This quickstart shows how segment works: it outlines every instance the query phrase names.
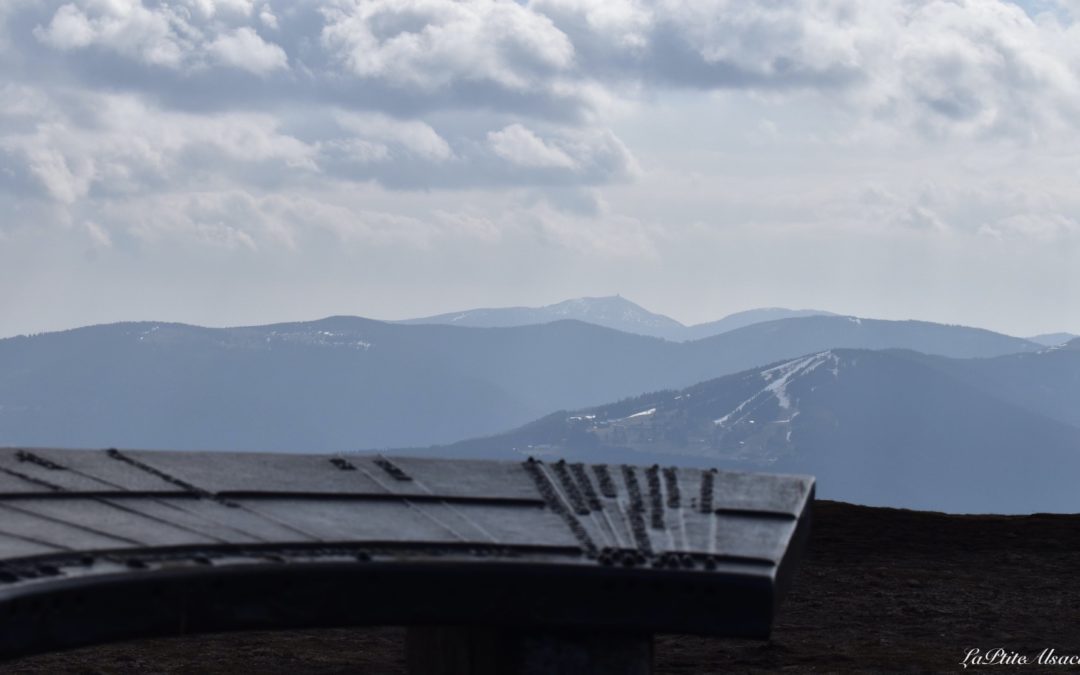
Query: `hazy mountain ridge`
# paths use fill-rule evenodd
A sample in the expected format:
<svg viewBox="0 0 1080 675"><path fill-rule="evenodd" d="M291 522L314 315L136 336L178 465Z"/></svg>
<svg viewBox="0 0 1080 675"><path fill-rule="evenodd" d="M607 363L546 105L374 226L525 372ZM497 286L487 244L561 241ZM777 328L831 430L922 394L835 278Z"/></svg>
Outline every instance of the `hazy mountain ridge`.
<svg viewBox="0 0 1080 675"><path fill-rule="evenodd" d="M766 364L777 360L835 348L862 349L907 349L924 353L959 358L990 357L1018 353L1040 351L1041 346L1023 339L1007 336L984 329L917 321L893 321L834 316L811 316L758 323L687 344L690 350L711 351L723 344L722 352L732 365L728 373L743 370L735 364L741 363Z"/></svg>
<svg viewBox="0 0 1080 675"><path fill-rule="evenodd" d="M1080 406L1080 349L988 359L954 360L901 351L828 350L713 380L683 389L662 391L596 407L550 415L507 434L455 444L440 451L488 456L567 455L588 460L702 464L815 474L822 496L865 503L956 511L1080 511L1073 478L1080 469L1080 427L1072 423ZM1056 404L1041 412L1017 402L1024 392L1041 387L1052 391ZM1042 377L1050 370L1067 373L1048 383ZM1024 372L1016 367L1035 361L1035 367Z"/></svg>
<svg viewBox="0 0 1080 675"><path fill-rule="evenodd" d="M652 312L620 296L576 298L541 307L481 308L401 321L396 323L413 324L445 324L475 327L509 327L544 323L564 319L574 319L622 331L675 341L690 341L704 338L765 321L820 315L837 316L829 312L814 310L793 310L782 308L765 308L746 310L729 315L719 320L688 326L670 317Z"/></svg>
<svg viewBox="0 0 1080 675"><path fill-rule="evenodd" d="M1063 332L1036 335L1026 338L1030 341L1049 347L1059 346L1080 338L1080 336L1071 333Z"/></svg>
<svg viewBox="0 0 1080 675"><path fill-rule="evenodd" d="M963 360L948 359L927 355L909 355L914 359L930 364L953 377L985 391L992 392L1001 399L1019 407L1080 427L1080 338L1068 343L1034 352L1000 356L987 359Z"/></svg>
<svg viewBox="0 0 1080 675"><path fill-rule="evenodd" d="M840 316L834 313L820 310L805 309L795 310L784 308L758 308L730 314L718 320L694 325L686 327L686 340L692 340L701 339L764 322L793 318L801 318L813 316Z"/></svg>
<svg viewBox="0 0 1080 675"><path fill-rule="evenodd" d="M0 341L0 444L324 451L437 444L505 431L555 410L596 405L642 392L685 386L766 363L832 347L912 347L946 355L995 355L1041 349L1038 345L986 331L941 325L812 317L761 323L695 342L676 343L568 320L510 328L471 328L441 325L404 325L353 317L331 317L317 321L219 329L155 322L111 324Z"/></svg>
<svg viewBox="0 0 1080 675"><path fill-rule="evenodd" d="M651 312L634 303L619 296L576 298L541 307L480 308L396 322L406 324L444 324L473 327L515 327L545 323L567 319L577 320L626 332L678 341L683 339L686 328L683 324L666 316Z"/></svg>

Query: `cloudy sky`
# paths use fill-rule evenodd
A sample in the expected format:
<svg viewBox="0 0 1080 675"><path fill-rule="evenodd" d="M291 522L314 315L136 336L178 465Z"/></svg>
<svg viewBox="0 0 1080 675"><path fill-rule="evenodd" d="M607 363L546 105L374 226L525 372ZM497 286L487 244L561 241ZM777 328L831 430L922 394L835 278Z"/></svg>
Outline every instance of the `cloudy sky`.
<svg viewBox="0 0 1080 675"><path fill-rule="evenodd" d="M228 325L350 314L395 319L484 305L543 304L574 296L620 294L687 323L757 306L813 307L872 317L926 319L983 326L1016 334L1080 329L1080 0L537 0L525 1L358 0L1 0L0 5L0 336L118 320L150 319Z"/></svg>

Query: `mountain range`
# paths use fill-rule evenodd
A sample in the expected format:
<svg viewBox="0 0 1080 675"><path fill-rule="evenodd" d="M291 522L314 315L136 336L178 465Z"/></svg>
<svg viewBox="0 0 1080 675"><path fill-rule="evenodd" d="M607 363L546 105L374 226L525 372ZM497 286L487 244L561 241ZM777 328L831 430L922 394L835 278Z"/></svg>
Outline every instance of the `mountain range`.
<svg viewBox="0 0 1080 675"><path fill-rule="evenodd" d="M0 444L254 450L329 451L442 444L510 429L556 410L584 407L660 389L677 388L784 359L835 348L903 348L950 357L985 357L1042 350L1036 343L983 330L922 322L879 321L849 317L811 316L758 323L696 341L676 342L631 334L572 320L505 328L397 324L352 317L333 317L317 321L236 328L209 328L167 323L121 323L0 340Z"/></svg>
<svg viewBox="0 0 1080 675"><path fill-rule="evenodd" d="M952 511L1080 511L1073 484L1080 465L1080 340L1062 334L1023 339L974 328L917 321L889 321L778 309L755 310L690 327L617 298L585 298L536 309L480 310L394 323L341 315L316 321L231 328L211 328L160 322L120 323L0 340L0 445L36 445L332 452L398 448L413 452L512 458L554 454L585 460L693 464L815 474L824 497L864 503Z"/></svg>
<svg viewBox="0 0 1080 675"><path fill-rule="evenodd" d="M1062 347L993 358L955 359L900 350L829 349L683 388L633 397L606 405L553 414L505 434L460 443L438 450L459 455L503 456L550 455L602 462L647 462L727 466L814 474L822 497L871 504L957 512L1080 511L1075 479L1080 473L1080 342L1079 338Z"/></svg>
<svg viewBox="0 0 1080 675"><path fill-rule="evenodd" d="M794 310L782 308L759 308L735 313L715 321L687 326L667 316L651 312L621 296L576 298L541 307L482 308L400 321L405 324L444 324L474 327L510 327L546 323L559 320L571 319L602 326L624 332L678 341L697 340L765 321L820 315L836 316L829 312L817 310Z"/></svg>

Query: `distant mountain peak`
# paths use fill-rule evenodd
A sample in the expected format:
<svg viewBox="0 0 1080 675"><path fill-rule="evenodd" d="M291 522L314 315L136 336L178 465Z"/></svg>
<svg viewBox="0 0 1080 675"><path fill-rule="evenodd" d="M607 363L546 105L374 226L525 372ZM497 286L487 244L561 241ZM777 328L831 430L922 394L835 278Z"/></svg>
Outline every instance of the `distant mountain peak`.
<svg viewBox="0 0 1080 675"><path fill-rule="evenodd" d="M652 326L659 326L671 329L684 328L683 324L666 316L651 312L639 305L619 295L613 296L589 297L574 298L540 308L544 310L548 310L557 315L563 315L581 320L590 319L605 319L640 323Z"/></svg>
<svg viewBox="0 0 1080 675"><path fill-rule="evenodd" d="M591 297L587 296L575 298L539 307L480 308L403 321L398 323L415 324L447 324L476 327L507 327L547 323L554 321L571 319L602 326L616 330L677 341L685 339L686 327L674 319L648 310L620 295Z"/></svg>
<svg viewBox="0 0 1080 675"><path fill-rule="evenodd" d="M672 318L649 310L619 294L605 296L582 296L539 307L480 308L400 321L396 323L415 324L444 324L477 327L506 327L545 323L558 320L573 319L631 333L683 342L705 338L754 324L782 319L835 314L819 310L794 310L774 307L745 310L731 314L717 321L688 326Z"/></svg>

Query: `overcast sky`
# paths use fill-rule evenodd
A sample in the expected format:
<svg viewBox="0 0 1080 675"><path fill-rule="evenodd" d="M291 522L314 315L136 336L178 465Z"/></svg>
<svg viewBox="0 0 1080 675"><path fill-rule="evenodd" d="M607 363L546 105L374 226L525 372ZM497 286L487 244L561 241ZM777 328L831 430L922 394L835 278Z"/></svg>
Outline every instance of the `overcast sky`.
<svg viewBox="0 0 1080 675"><path fill-rule="evenodd" d="M915 318L976 325L1017 334L1080 329L1080 4L1073 0L665 0L539 0L528 2L417 0L1 0L0 5L0 336L118 320L174 320L210 325L234 325L347 314L394 319L479 306L542 305L573 296L619 294L690 324L755 306L811 307L870 317Z"/></svg>

